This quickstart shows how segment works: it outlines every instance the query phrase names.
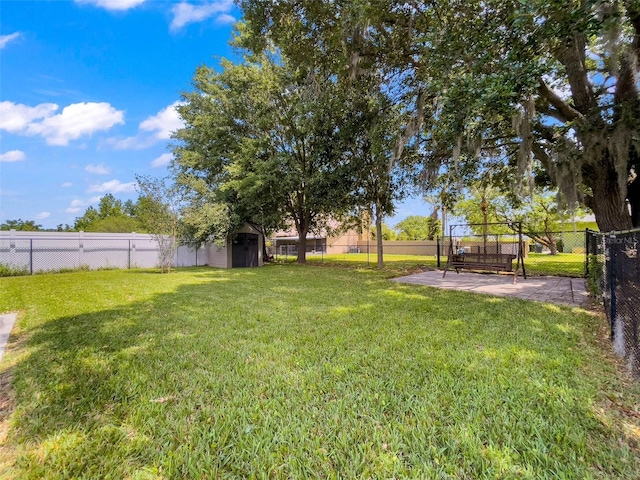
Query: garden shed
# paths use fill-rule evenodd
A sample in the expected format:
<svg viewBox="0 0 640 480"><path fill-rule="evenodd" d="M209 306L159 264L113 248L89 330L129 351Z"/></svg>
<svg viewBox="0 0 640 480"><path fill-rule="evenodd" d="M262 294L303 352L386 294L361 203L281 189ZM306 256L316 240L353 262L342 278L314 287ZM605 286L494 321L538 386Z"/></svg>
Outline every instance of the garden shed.
<svg viewBox="0 0 640 480"><path fill-rule="evenodd" d="M257 267L263 265L264 235L252 225L246 223L234 234L229 236L225 245L221 247L213 244L207 247L208 265L212 267L223 268L238 268Z"/></svg>

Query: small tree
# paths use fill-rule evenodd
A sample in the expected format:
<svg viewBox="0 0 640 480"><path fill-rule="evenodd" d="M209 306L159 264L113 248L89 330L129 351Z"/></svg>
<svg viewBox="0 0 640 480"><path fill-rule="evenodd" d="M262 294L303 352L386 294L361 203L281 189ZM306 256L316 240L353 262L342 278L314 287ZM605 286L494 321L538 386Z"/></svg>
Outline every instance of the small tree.
<svg viewBox="0 0 640 480"><path fill-rule="evenodd" d="M505 222L505 227L492 226L492 234L511 234L518 233L506 225L512 221L521 222L523 234L540 244L548 248L552 255L556 255L558 251L558 240L555 234L562 226L562 218L569 218L570 212L566 209L559 208L555 193L545 189L536 189L527 197L522 200L501 193L497 190L489 187L479 188L471 187L468 197L458 203L455 208L456 214L465 219L469 224L480 225L496 222ZM486 230L481 227L475 227L475 234L482 234L486 239ZM483 213L483 204L487 207ZM583 212L579 210L573 214Z"/></svg>
<svg viewBox="0 0 640 480"><path fill-rule="evenodd" d="M159 178L136 175L138 193L147 200L140 205L139 216L148 232L157 243L159 252L160 271L170 273L178 245L178 237L180 226L180 212L183 205L182 196L178 188L169 182L169 177Z"/></svg>
<svg viewBox="0 0 640 480"><path fill-rule="evenodd" d="M396 231L391 228L384 222L381 224L382 238L383 241L393 241L397 239ZM375 240L377 239L376 232L377 234L377 229L374 227L370 228L371 238Z"/></svg>
<svg viewBox="0 0 640 480"><path fill-rule="evenodd" d="M139 198L137 204L129 200L123 203L121 200L115 198L112 194L107 194L101 197L97 209L90 205L81 217L76 217L73 230L91 232L141 232L145 230L137 216L138 203L145 199Z"/></svg>

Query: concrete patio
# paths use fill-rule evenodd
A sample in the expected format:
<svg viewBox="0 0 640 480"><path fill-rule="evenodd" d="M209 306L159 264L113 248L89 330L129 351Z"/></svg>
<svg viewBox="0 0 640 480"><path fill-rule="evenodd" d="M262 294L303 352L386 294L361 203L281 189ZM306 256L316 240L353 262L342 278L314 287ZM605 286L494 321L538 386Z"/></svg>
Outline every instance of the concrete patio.
<svg viewBox="0 0 640 480"><path fill-rule="evenodd" d="M12 330L16 320L18 314L12 313L6 313L4 314L0 314L0 361L1 361L7 344Z"/></svg>
<svg viewBox="0 0 640 480"><path fill-rule="evenodd" d="M583 278L575 278L545 276L524 278L518 277L517 284L513 284L513 275L482 274L463 272L457 274L451 271L443 278L443 271L428 271L420 273L391 279L396 282L428 286L437 288L468 291L475 293L517 298L563 305L581 306L589 299Z"/></svg>

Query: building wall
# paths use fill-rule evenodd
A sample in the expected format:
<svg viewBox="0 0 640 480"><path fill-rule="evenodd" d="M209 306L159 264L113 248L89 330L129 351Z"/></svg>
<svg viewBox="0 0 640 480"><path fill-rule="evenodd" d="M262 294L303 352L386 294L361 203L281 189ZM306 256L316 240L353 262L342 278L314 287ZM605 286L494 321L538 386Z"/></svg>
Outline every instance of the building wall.
<svg viewBox="0 0 640 480"><path fill-rule="evenodd" d="M437 255L437 241L383 241L384 254L394 255L412 255L433 256ZM365 240L360 240L357 245L361 252L366 252L368 247L370 253L375 253L377 249L377 244L375 240L371 240L368 242Z"/></svg>
<svg viewBox="0 0 640 480"><path fill-rule="evenodd" d="M232 245L231 238L229 238L224 246L220 247L212 244L206 247L207 251L208 263L209 267L222 268L232 268ZM262 234L255 228L249 224L245 224L237 233L250 233L258 235L258 266L264 266L264 261L263 256L264 238Z"/></svg>
<svg viewBox="0 0 640 480"><path fill-rule="evenodd" d="M229 242L227 242L227 245L220 247L213 245L207 245L208 266L212 267L221 268L230 268L231 264L231 261L229 257L229 253L230 249L228 248Z"/></svg>
<svg viewBox="0 0 640 480"><path fill-rule="evenodd" d="M327 249L326 254L340 254L352 252L354 248L358 248L359 236L357 232L353 230L348 231L335 236L329 236L326 240Z"/></svg>

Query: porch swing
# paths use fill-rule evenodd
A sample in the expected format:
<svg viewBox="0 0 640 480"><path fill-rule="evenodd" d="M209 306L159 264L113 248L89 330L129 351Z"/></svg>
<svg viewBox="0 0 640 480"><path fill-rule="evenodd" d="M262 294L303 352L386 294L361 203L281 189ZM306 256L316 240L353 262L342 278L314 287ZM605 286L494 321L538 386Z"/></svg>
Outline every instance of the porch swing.
<svg viewBox="0 0 640 480"><path fill-rule="evenodd" d="M454 270L458 273L463 270L513 273L515 284L521 266L523 276L526 280L526 272L524 262L522 230L521 222L507 222L505 223L467 224L450 225L448 257L443 275L444 279L448 270ZM460 227L483 227L485 230L482 236L483 240L483 245L465 246L462 238L454 237L455 230ZM488 225L495 225L506 226L511 230L517 232L517 238L514 234L511 244L499 243L500 234L495 234L495 245L487 243L488 237L492 235L485 232ZM509 246L508 253L504 253L504 246ZM516 265L514 269L512 260L516 260Z"/></svg>

